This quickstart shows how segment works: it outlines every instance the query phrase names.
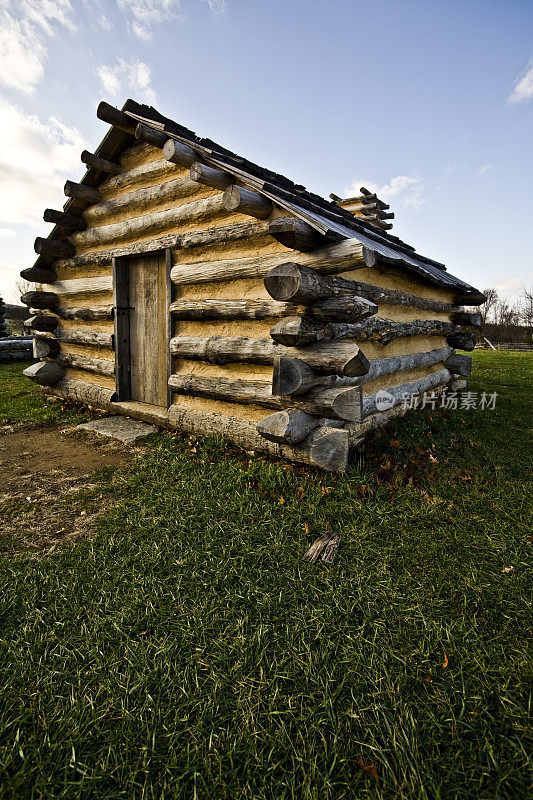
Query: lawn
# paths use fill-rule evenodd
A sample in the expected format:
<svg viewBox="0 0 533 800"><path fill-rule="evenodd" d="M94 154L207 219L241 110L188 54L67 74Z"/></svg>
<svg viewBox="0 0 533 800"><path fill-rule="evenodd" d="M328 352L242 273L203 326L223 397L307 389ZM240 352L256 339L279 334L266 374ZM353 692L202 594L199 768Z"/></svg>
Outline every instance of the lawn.
<svg viewBox="0 0 533 800"><path fill-rule="evenodd" d="M96 491L112 505L95 523L94 537L36 558L9 552L0 561L0 798L92 798L298 800L389 798L436 800L531 797L531 740L528 736L529 625L531 500L530 468L533 354L475 352L471 392L499 392L495 410L417 411L381 431L345 476L333 476L247 456L220 443L161 434L135 462L99 474ZM0 419L16 422L75 421L77 412L48 404L20 378L18 368L0 368L0 390L18 395L15 405L0 396ZM329 523L340 530L344 539L333 565L303 563L300 556Z"/></svg>

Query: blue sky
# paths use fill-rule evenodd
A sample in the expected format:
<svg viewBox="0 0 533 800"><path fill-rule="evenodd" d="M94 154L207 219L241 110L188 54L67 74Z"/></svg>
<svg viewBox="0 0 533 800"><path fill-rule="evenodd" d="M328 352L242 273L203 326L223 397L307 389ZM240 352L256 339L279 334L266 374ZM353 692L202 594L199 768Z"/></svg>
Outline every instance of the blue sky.
<svg viewBox="0 0 533 800"><path fill-rule="evenodd" d="M108 128L94 114L101 98L120 106L127 97L154 104L160 111L198 132L265 166L273 168L323 195L356 193L361 184L377 189L396 213L393 232L479 288L494 286L511 299L533 281L532 229L533 143L533 2L529 0L332 0L328 2L268 0L0 0L0 294L14 302L19 270L34 263L33 238L49 233L50 226L41 221L44 207L62 207L64 180L82 177L81 149L94 149Z"/></svg>

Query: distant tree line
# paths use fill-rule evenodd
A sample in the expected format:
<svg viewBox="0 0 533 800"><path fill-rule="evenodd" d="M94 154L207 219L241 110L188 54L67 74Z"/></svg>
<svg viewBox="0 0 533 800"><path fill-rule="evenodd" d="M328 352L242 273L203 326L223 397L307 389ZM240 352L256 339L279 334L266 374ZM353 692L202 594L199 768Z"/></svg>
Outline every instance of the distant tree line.
<svg viewBox="0 0 533 800"><path fill-rule="evenodd" d="M513 342L533 343L533 288L524 288L518 300L512 305L506 297L500 297L495 287L483 290L487 300L479 309L482 316L482 334L493 342Z"/></svg>

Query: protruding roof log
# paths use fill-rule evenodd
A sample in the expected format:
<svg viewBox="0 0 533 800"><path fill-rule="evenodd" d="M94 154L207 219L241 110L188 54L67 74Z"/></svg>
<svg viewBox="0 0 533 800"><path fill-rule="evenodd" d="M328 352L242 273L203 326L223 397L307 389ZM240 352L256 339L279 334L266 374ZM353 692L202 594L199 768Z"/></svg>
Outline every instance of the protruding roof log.
<svg viewBox="0 0 533 800"><path fill-rule="evenodd" d="M29 291L21 296L21 302L30 307L38 309L53 309L60 305L60 299L57 294L49 292Z"/></svg>
<svg viewBox="0 0 533 800"><path fill-rule="evenodd" d="M168 140L168 135L162 131L158 131L142 123L138 123L135 129L135 137L138 139L154 146L162 149Z"/></svg>
<svg viewBox="0 0 533 800"><path fill-rule="evenodd" d="M191 166L190 173L191 179L201 184L223 191L233 182L233 177L222 171L210 167L196 160Z"/></svg>
<svg viewBox="0 0 533 800"><path fill-rule="evenodd" d="M194 162L198 161L198 155L192 148L173 139L167 139L167 140L163 147L163 154L167 160L179 166L187 167L191 167Z"/></svg>
<svg viewBox="0 0 533 800"><path fill-rule="evenodd" d="M324 244L324 237L319 234L314 228L307 223L295 217L285 217L272 220L269 225L269 233L278 241L286 247L297 250L301 252L308 252Z"/></svg>
<svg viewBox="0 0 533 800"><path fill-rule="evenodd" d="M50 268L34 266L30 268L25 269L20 272L22 278L33 283L53 283L57 278L56 271Z"/></svg>
<svg viewBox="0 0 533 800"><path fill-rule="evenodd" d="M226 189L223 196L222 204L227 211L242 213L260 219L266 219L272 212L273 206L270 200L258 193L233 184Z"/></svg>
<svg viewBox="0 0 533 800"><path fill-rule="evenodd" d="M121 167L119 163L110 161L100 157L84 149L81 154L81 161L88 166L92 167L115 176L121 172Z"/></svg>
<svg viewBox="0 0 533 800"><path fill-rule="evenodd" d="M95 203L101 201L101 196L99 191L97 188L67 180L64 187L64 192L66 196L89 203Z"/></svg>
<svg viewBox="0 0 533 800"><path fill-rule="evenodd" d="M76 249L72 243L49 238L37 237L34 243L34 251L40 255L51 256L55 258L69 258L75 255Z"/></svg>
<svg viewBox="0 0 533 800"><path fill-rule="evenodd" d="M101 120L127 133L134 134L137 123L138 122L129 116L106 102L103 101L99 103L97 110L97 117Z"/></svg>
<svg viewBox="0 0 533 800"><path fill-rule="evenodd" d="M82 231L86 229L87 225L83 217L66 212L52 209L45 209L43 216L44 221L58 225L71 230Z"/></svg>

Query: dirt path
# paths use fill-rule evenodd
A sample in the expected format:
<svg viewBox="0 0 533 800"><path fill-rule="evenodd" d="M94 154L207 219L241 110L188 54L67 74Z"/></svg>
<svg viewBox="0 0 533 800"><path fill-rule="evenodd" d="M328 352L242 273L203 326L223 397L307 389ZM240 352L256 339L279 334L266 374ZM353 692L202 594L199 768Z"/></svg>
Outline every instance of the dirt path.
<svg viewBox="0 0 533 800"><path fill-rule="evenodd" d="M100 496L91 480L95 470L105 467L115 467L125 464L138 452L137 448L129 447L112 440L75 433L64 425L56 426L21 428L17 426L4 425L0 427L0 552L29 550L37 555L52 551L58 544L72 541L87 535L93 521L112 503L112 499Z"/></svg>

